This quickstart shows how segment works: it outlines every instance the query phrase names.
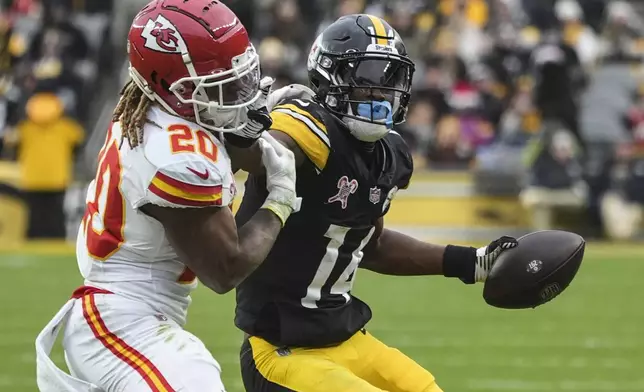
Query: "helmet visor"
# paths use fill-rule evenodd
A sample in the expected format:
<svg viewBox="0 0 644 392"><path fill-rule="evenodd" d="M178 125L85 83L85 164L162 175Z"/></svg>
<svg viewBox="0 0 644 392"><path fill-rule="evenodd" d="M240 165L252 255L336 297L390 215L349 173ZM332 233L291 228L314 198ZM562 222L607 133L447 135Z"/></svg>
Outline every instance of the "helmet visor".
<svg viewBox="0 0 644 392"><path fill-rule="evenodd" d="M409 92L411 85L411 65L396 59L382 58L368 58L350 61L340 65L338 70L338 74L341 79L342 83L346 83L353 87L366 87L377 88L382 87L390 89L400 90L403 92Z"/></svg>
<svg viewBox="0 0 644 392"><path fill-rule="evenodd" d="M409 93L411 86L412 64L393 58L383 57L381 58L357 58L339 64L337 76L344 87L346 100L350 107L349 114L353 115L371 122L391 125L399 110L402 96Z"/></svg>
<svg viewBox="0 0 644 392"><path fill-rule="evenodd" d="M219 106L223 106L242 105L253 100L256 96L259 90L260 71L258 67L254 67L237 79L232 79L228 77L223 81L214 77L205 79L202 83L209 102L215 103Z"/></svg>
<svg viewBox="0 0 644 392"><path fill-rule="evenodd" d="M170 92L174 93L181 103L193 105L195 122L210 130L218 132L234 132L243 129L246 125L246 113L249 107L260 98L259 83L260 78L259 59L252 45L247 48L245 52L233 58L231 68L218 71L204 75L194 75L179 79L170 86Z"/></svg>

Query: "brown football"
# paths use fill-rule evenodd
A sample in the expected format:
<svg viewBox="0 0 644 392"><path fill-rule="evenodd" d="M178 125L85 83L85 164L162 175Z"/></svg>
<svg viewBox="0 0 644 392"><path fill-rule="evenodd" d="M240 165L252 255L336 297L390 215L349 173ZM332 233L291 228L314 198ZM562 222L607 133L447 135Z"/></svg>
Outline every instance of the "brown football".
<svg viewBox="0 0 644 392"><path fill-rule="evenodd" d="M563 292L569 285L575 276L581 264L585 248L585 240L577 234L565 231L551 230L530 233L518 239L518 247L509 250L503 251L496 261L484 285L483 296L486 302L491 306L508 309L515 309L534 308L550 301Z"/></svg>

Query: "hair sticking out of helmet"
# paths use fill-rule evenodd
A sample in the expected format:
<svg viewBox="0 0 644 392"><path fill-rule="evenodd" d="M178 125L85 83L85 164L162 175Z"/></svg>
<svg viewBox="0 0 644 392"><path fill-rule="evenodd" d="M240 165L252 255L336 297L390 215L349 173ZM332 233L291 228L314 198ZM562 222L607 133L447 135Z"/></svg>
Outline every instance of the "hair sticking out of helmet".
<svg viewBox="0 0 644 392"><path fill-rule="evenodd" d="M143 135L145 123L151 122L147 119L147 113L153 101L145 95L141 89L131 80L122 88L120 101L114 111L112 121L121 123L122 133L121 143L127 139L130 148L134 148L143 143Z"/></svg>
<svg viewBox="0 0 644 392"><path fill-rule="evenodd" d="M260 98L259 84L260 76L259 59L250 41L246 30L234 13L221 2L205 0L165 0L151 2L135 17L128 35L128 56L130 64L130 76L141 91L136 93L136 98L149 105L141 93L171 114L195 122L205 129L215 132L235 132L244 129L247 124L247 111Z"/></svg>

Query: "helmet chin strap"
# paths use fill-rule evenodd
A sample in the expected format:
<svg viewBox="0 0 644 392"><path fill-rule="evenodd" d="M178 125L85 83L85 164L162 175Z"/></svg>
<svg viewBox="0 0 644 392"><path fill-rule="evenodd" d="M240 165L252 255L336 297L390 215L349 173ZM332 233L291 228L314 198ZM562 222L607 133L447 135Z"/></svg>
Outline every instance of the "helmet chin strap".
<svg viewBox="0 0 644 392"><path fill-rule="evenodd" d="M393 116L391 104L386 101L374 101L361 103L357 107L357 118L345 116L342 120L347 126L354 137L363 142L375 142L388 134L393 127ZM381 121L385 119L385 123L375 123L372 121ZM350 106L348 115L352 115L352 109Z"/></svg>

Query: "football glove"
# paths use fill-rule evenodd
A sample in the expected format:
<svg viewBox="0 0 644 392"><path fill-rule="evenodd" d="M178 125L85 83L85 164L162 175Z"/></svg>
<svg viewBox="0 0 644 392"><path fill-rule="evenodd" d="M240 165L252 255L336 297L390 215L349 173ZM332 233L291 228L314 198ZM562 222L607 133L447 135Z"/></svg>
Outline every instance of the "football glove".
<svg viewBox="0 0 644 392"><path fill-rule="evenodd" d="M276 214L284 225L291 213L299 211L302 198L298 198L296 194L296 168L294 154L287 148L280 143L269 134L265 132L258 141L262 154L262 162L266 170L266 177L267 189L269 193L264 204L261 208L269 209Z"/></svg>
<svg viewBox="0 0 644 392"><path fill-rule="evenodd" d="M268 76L260 79L260 89L261 95L253 104L249 105L246 115L246 125L242 129L235 132L224 134L227 142L236 147L245 148L249 147L255 143L263 132L269 129L272 125L272 120L266 106L268 97L270 93L272 84L274 83L274 79Z"/></svg>
<svg viewBox="0 0 644 392"><path fill-rule="evenodd" d="M474 276L475 282L485 282L491 270L499 255L505 250L518 246L518 242L515 238L508 236L502 236L502 237L493 241L489 245L476 249L476 258Z"/></svg>

